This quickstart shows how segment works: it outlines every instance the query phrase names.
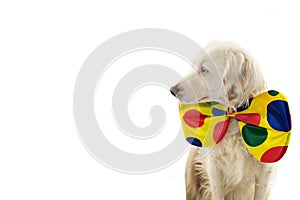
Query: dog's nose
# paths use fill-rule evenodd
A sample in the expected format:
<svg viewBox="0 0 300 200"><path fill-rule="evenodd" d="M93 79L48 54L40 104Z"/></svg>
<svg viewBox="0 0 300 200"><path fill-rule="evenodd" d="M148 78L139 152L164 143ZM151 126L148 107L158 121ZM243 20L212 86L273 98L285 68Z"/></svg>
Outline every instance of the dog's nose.
<svg viewBox="0 0 300 200"><path fill-rule="evenodd" d="M170 90L171 94L174 96L176 96L172 90Z"/></svg>
<svg viewBox="0 0 300 200"><path fill-rule="evenodd" d="M174 86L172 87L171 87L170 91L172 95L176 97L176 96L180 89L177 88L179 87Z"/></svg>

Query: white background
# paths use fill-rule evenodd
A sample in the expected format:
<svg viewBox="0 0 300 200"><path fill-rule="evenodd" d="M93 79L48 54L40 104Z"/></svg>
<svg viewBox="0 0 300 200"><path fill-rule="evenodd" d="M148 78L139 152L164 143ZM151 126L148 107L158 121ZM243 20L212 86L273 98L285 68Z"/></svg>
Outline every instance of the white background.
<svg viewBox="0 0 300 200"><path fill-rule="evenodd" d="M289 99L293 117L293 133L287 154L278 164L278 174L274 186L273 199L298 199L299 168L299 123L299 90L298 66L300 38L299 21L300 15L296 1L279 1L275 0L261 1L173 1L115 1L49 1L48 3L40 1L0 1L0 117L0 199L141 199L185 199L184 176L183 177L186 155L173 165L159 172L146 175L131 175L119 173L105 167L90 156L80 142L73 120L72 109L72 95L76 78L82 64L88 55L100 44L114 35L137 28L160 28L169 29L183 34L202 45L211 40L231 40L241 44L245 49L249 50L260 63L270 89L275 89L285 93ZM165 95L174 106L177 100Z"/></svg>

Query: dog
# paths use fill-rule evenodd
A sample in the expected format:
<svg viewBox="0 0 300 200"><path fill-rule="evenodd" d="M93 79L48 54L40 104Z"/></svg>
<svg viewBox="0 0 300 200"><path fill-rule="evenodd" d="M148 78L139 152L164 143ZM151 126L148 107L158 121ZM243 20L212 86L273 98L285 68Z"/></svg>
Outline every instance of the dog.
<svg viewBox="0 0 300 200"><path fill-rule="evenodd" d="M185 173L186 191L186 200L262 200L269 199L270 191L275 174L275 168L274 164L265 164L258 161L249 154L243 141L236 119L231 118L227 132L221 142L211 149L205 157L202 155L208 150L192 146L187 160ZM257 63L246 51L236 44L232 42L211 42L205 48L205 52L198 57L192 65L196 70L170 89L171 93L181 102L186 104L203 103L201 102L215 101L225 105L229 111L234 111L239 107L248 103L248 100L266 90L266 84L259 67Z"/></svg>

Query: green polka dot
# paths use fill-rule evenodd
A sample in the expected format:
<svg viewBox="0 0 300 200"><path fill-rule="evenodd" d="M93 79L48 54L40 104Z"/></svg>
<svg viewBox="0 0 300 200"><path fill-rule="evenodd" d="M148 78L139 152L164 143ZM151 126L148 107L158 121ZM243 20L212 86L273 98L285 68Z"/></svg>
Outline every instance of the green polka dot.
<svg viewBox="0 0 300 200"><path fill-rule="evenodd" d="M270 91L267 92L272 96L276 96L280 93L274 90L270 90Z"/></svg>
<svg viewBox="0 0 300 200"><path fill-rule="evenodd" d="M206 102L207 104L211 106L219 104L217 103L219 102L212 101L210 102Z"/></svg>
<svg viewBox="0 0 300 200"><path fill-rule="evenodd" d="M247 124L242 128L242 135L244 139L244 140L248 145L253 147L258 146L264 142L267 138L268 134L267 129L260 127L255 126Z"/></svg>

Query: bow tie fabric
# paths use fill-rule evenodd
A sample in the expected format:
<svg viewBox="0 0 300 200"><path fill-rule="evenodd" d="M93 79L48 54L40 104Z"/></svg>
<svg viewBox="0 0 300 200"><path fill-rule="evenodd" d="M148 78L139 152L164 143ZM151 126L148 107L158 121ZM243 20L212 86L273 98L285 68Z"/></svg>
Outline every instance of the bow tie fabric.
<svg viewBox="0 0 300 200"><path fill-rule="evenodd" d="M250 99L248 104L238 108L235 112L228 113L224 106L216 102L210 102L194 104L179 104L180 116L185 138L191 144L200 147L211 147L219 143L226 133L229 123L230 118L234 118L237 119L241 135L250 154L260 162L269 163L275 162L281 159L285 153L289 143L291 131L291 118L289 108L286 97L282 94L274 90L270 90Z"/></svg>

